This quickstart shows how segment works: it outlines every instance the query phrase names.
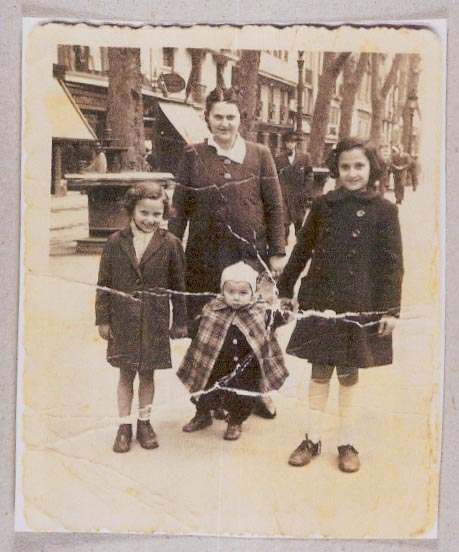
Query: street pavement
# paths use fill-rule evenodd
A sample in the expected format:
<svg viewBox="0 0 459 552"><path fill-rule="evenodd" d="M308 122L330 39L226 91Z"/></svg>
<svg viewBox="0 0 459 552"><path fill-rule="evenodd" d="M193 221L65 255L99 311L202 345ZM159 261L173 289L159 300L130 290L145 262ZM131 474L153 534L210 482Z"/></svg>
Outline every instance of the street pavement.
<svg viewBox="0 0 459 552"><path fill-rule="evenodd" d="M28 529L51 531L117 531L281 536L378 537L416 537L434 532L437 508L441 390L439 341L438 272L436 244L430 239L439 225L433 213L434 196L425 185L414 194L410 189L400 211L404 246L406 275L403 289L402 316L394 335L395 361L392 366L361 370L356 407L362 470L353 474L342 474L337 467L336 435L338 382L333 378L321 455L304 468L289 467L288 456L304 437L307 417L307 384L311 365L293 357L286 356L290 377L274 398L278 414L273 421L253 416L244 424L242 438L233 443L222 440L225 422L215 421L211 427L193 434L184 434L180 428L194 414L188 395L174 373L190 341L186 338L172 343L174 369L157 373L152 419L161 447L152 451L143 450L135 441L129 454L114 454L111 449L117 428L116 395L117 371L105 362L105 343L98 336L94 321L94 298L99 256L75 254L75 239L87 236L87 197L77 194L52 199L49 273L30 276L28 294L37 316L27 318L26 330L27 344L23 387L22 496L17 499ZM293 329L291 324L279 330L279 339L284 348Z"/></svg>

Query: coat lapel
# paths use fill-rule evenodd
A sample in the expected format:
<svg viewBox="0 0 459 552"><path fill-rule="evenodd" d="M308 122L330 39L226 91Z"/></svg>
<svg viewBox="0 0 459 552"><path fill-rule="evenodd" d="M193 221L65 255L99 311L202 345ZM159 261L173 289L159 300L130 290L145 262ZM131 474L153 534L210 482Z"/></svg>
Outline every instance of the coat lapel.
<svg viewBox="0 0 459 552"><path fill-rule="evenodd" d="M133 239L132 230L128 227L121 231L120 235L121 235L120 245L122 250L125 252L138 276L141 277L140 267L137 259L133 243Z"/></svg>
<svg viewBox="0 0 459 552"><path fill-rule="evenodd" d="M151 258L151 256L163 246L166 240L165 237L166 231L158 228L154 233L144 253L140 262L140 270L144 266L147 261Z"/></svg>

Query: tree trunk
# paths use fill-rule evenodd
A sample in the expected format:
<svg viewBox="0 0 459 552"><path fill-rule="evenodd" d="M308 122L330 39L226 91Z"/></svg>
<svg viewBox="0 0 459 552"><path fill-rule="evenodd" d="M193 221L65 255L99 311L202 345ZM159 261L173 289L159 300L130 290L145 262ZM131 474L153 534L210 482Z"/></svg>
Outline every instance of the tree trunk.
<svg viewBox="0 0 459 552"><path fill-rule="evenodd" d="M241 56L237 64L233 85L239 95L239 101L241 117L241 125L239 130L242 136L246 139L256 141L255 123L259 92L259 77L260 51L256 50L242 50Z"/></svg>
<svg viewBox="0 0 459 552"><path fill-rule="evenodd" d="M141 87L142 81L141 72L140 49L134 48L110 48L108 50L109 67L108 78L107 118L107 128L112 129L113 146L129 148L121 157L121 170L140 170L144 169L145 140L143 116L143 100Z"/></svg>
<svg viewBox="0 0 459 552"><path fill-rule="evenodd" d="M351 55L343 66L343 92L342 96L340 120L339 137L339 141L351 134L352 119L354 108L356 95L361 83L363 76L368 65L369 53L361 53L357 65Z"/></svg>
<svg viewBox="0 0 459 552"><path fill-rule="evenodd" d="M323 153L329 118L330 107L334 92L337 78L344 64L350 55L350 52L342 53L338 54L329 52L325 52L324 57L323 72L319 79L318 91L314 109L311 127L309 150L314 165L318 166L322 164Z"/></svg>
<svg viewBox="0 0 459 552"><path fill-rule="evenodd" d="M381 58L382 54L374 53L371 56L371 97L372 111L370 139L374 144L379 145L382 141L382 124L384 115L385 103L388 94L390 90L396 82L399 66L402 58L400 54L396 54L393 59L391 67L382 86L380 86L380 78Z"/></svg>
<svg viewBox="0 0 459 552"><path fill-rule="evenodd" d="M201 69L203 49L190 48L189 50L191 59L191 69L189 77L186 85L185 94L185 103L188 103L189 97L193 95L193 91L196 85L201 83Z"/></svg>
<svg viewBox="0 0 459 552"><path fill-rule="evenodd" d="M419 71L419 66L420 58L418 54L410 54L408 64L409 65L408 72L406 90L402 115L403 119L402 137L401 141L404 147L405 151L409 151L412 129L412 118L409 105L410 96L418 97Z"/></svg>

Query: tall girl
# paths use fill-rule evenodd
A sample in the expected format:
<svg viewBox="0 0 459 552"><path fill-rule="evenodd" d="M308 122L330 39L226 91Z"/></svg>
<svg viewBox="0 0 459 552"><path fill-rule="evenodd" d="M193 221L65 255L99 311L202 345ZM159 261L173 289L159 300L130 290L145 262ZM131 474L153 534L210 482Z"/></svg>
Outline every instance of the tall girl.
<svg viewBox="0 0 459 552"><path fill-rule="evenodd" d="M139 407L136 438L144 449L153 449L159 445L150 420L154 392L154 370L171 368L170 338L186 337L186 309L184 295L172 294L173 322L169 331L169 294L164 290L185 291L185 266L183 250L179 239L159 226L167 214L168 203L166 194L160 185L153 183L140 183L127 191L125 198L125 207L130 217L130 225L109 237L101 257L96 302L96 322L101 337L108 341L107 359L110 364L118 368L120 373L117 393L119 416L119 428L113 447L114 452L122 453L130 450L132 435L131 409L133 398L133 383L137 373L139 377Z"/></svg>
<svg viewBox="0 0 459 552"><path fill-rule="evenodd" d="M309 427L305 439L290 456L289 463L295 466L303 466L320 453L322 424L328 398L330 380L335 367L339 382L339 401L340 427L338 440L339 468L346 472L358 471L360 463L355 441L353 412L355 389L360 369L392 363L392 333L399 313L403 270L401 236L396 205L382 198L376 190L376 185L383 172L375 147L356 138L347 138L339 142L327 161L331 176L338 179L338 188L316 200L298 237L298 241L278 284L280 296L285 299L292 298L295 284L310 258L311 264L306 276L302 279L298 297L300 315L287 348L288 353L307 360L312 364L311 380L309 384Z"/></svg>

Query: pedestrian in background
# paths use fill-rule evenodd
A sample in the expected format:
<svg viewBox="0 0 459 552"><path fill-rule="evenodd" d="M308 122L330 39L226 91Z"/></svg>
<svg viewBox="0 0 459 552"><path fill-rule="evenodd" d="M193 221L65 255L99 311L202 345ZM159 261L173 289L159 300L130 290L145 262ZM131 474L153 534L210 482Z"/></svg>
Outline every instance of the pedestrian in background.
<svg viewBox="0 0 459 552"><path fill-rule="evenodd" d="M390 183L391 163L391 147L387 144L381 144L379 147L379 154L381 162L382 175L379 180L379 191L384 198L385 193L389 188Z"/></svg>
<svg viewBox="0 0 459 552"><path fill-rule="evenodd" d="M101 337L108 341L107 359L110 364L119 369L118 397L119 427L113 448L115 452L123 453L130 450L132 435L131 409L133 400L133 383L137 373L139 378L139 407L136 438L144 449L152 449L158 446L157 438L150 421L154 392L154 370L171 368L170 338L186 337L186 308L184 295L172 294L173 322L170 330L169 294L165 290L185 291L185 263L181 243L176 237L160 227L163 218L167 217L168 199L161 186L155 183L140 183L128 190L125 196L125 207L131 219L128 226L112 235L107 241L101 257L96 300L96 322Z"/></svg>
<svg viewBox="0 0 459 552"><path fill-rule="evenodd" d="M354 411L355 385L358 381L359 369L391 364L393 359L391 335L399 315L402 277L402 248L397 206L381 197L375 186L381 175L381 165L375 148L356 138L347 138L339 142L327 161L332 178L339 178L339 188L315 200L305 223L299 234L297 243L278 283L279 292L285 306L292 297L295 284L310 258L312 259L307 275L302 281L298 296L300 315L287 347L287 353L308 360L312 365L311 380L309 384L309 427L305 439L290 456L289 463L295 466L306 465L321 450L321 430L329 393L330 380L335 367L338 376L340 428L338 441L339 467L342 471L351 472L359 469L360 463L356 443Z"/></svg>
<svg viewBox="0 0 459 552"><path fill-rule="evenodd" d="M223 438L227 440L236 440L241 436L243 422L251 415L256 397L281 386L288 375L281 350L274 333L275 329L284 320L278 311L277 318L267 309L268 303L256 300L258 273L246 263L239 262L224 269L221 278L221 294L204 306L199 324L193 333L193 340L182 362L177 375L192 394L201 392L196 402L196 414L182 429L186 432L194 432L205 428L212 424L211 411L222 409L228 412L228 424Z"/></svg>
<svg viewBox="0 0 459 552"><path fill-rule="evenodd" d="M404 199L404 194L405 186L407 182L408 172L411 166L411 159L409 155L403 151L403 146L401 144L393 147L393 152L391 168L394 178L394 185L396 200L396 204L401 204Z"/></svg>
<svg viewBox="0 0 459 552"><path fill-rule="evenodd" d="M284 152L277 157L275 161L281 187L284 204L284 216L285 238L287 242L290 230L290 226L293 222L295 230L295 235L297 235L303 223L308 208L312 200L313 192L313 183L314 179L310 154L297 151L297 147L296 136L294 132L288 132L283 136L284 146Z"/></svg>
<svg viewBox="0 0 459 552"><path fill-rule="evenodd" d="M169 230L182 240L188 223L189 231L186 249L187 274L186 279L187 291L193 294L187 297L187 306L190 323L201 314L201 310L213 295L219 293L221 275L224 268L239 261L244 261L260 272L268 268L274 278L279 275L284 264L285 248L282 195L273 158L269 149L264 145L244 140L239 133L240 117L237 93L232 89L217 88L207 96L205 116L212 136L205 142L187 147L178 171L169 222ZM276 415L275 407L270 400L257 403L257 413L270 419Z"/></svg>

